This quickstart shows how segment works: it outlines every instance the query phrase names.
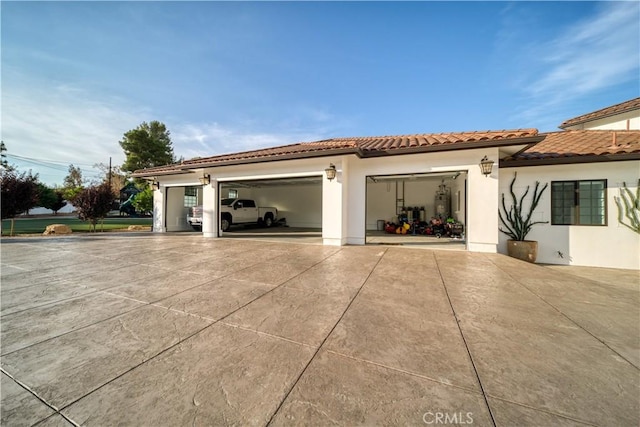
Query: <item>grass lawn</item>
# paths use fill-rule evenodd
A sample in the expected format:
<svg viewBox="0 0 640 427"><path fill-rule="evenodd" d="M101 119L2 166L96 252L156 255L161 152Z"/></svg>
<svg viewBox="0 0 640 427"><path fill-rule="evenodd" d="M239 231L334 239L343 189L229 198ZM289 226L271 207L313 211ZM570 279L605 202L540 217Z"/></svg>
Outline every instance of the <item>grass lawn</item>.
<svg viewBox="0 0 640 427"><path fill-rule="evenodd" d="M55 224L64 224L69 226L73 232L88 232L90 229L90 223L79 220L77 217L63 216L58 217L36 218L15 218L14 235L27 234L42 234L48 225ZM126 229L131 225L152 226L152 218L143 218L119 217L117 218L105 218L103 228L105 231L122 229ZM2 220L2 236L8 236L10 232L11 220ZM102 228L101 221L96 226L96 231L100 232Z"/></svg>

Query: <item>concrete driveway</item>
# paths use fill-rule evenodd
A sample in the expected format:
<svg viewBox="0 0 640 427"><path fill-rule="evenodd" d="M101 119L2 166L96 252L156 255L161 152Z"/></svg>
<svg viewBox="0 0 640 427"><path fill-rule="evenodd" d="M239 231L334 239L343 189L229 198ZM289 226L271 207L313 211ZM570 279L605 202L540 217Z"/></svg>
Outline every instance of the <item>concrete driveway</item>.
<svg viewBox="0 0 640 427"><path fill-rule="evenodd" d="M637 272L598 270L597 279L571 274L571 270L532 265L500 255L376 246L339 247L231 239L209 240L196 235L99 235L62 238L2 239L1 307L2 425L132 425L155 426L202 425L534 425L595 425L636 426L640 423L640 299Z"/></svg>

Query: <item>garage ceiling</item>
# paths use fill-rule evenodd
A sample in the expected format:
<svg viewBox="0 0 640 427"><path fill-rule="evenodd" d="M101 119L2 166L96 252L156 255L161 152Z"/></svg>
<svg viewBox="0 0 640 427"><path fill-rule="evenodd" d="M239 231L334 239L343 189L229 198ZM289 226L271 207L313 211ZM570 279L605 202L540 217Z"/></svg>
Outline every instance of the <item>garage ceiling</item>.
<svg viewBox="0 0 640 427"><path fill-rule="evenodd" d="M222 183L222 187L227 188L255 188L276 187L302 185L322 185L322 176L312 176L310 177L281 178L279 179L263 180L231 181Z"/></svg>
<svg viewBox="0 0 640 427"><path fill-rule="evenodd" d="M426 173L407 174L387 175L367 176L368 179L373 182L398 181L430 181L437 177L438 180L445 179L456 179L458 176L466 174L466 171L452 171L448 172Z"/></svg>

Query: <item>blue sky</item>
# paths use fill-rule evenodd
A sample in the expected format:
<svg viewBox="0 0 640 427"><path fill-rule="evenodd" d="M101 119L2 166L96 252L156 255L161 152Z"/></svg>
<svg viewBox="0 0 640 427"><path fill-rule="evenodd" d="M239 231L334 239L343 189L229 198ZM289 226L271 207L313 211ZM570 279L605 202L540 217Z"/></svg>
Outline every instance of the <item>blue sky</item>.
<svg viewBox="0 0 640 427"><path fill-rule="evenodd" d="M33 169L46 184L61 184L69 163L81 166L86 178L96 178L95 162L120 164L125 157L118 143L124 133L144 121L161 120L170 129L176 155L189 158L341 136L386 135L532 127L551 132L565 119L640 96L640 2L129 2L1 2L2 30L2 139L8 148L9 159L22 170Z"/></svg>

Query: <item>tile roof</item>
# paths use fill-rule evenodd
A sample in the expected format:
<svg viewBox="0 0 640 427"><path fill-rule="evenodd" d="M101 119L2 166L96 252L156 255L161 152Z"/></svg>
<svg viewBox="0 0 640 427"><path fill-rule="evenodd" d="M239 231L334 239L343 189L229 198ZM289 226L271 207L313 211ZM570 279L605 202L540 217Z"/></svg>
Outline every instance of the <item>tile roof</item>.
<svg viewBox="0 0 640 427"><path fill-rule="evenodd" d="M479 131L452 133L424 134L372 137L337 138L332 141L342 141L351 143L357 145L364 153L383 152L390 152L396 150L423 147L429 147L473 143L477 143L485 141L502 141L506 140L530 137L538 135L537 129L518 129L516 130L484 131Z"/></svg>
<svg viewBox="0 0 640 427"><path fill-rule="evenodd" d="M576 125L591 121L634 110L640 110L640 97L617 104L573 118L572 118L565 121L558 127L562 129L567 127Z"/></svg>
<svg viewBox="0 0 640 427"><path fill-rule="evenodd" d="M516 130L481 131L450 133L403 135L396 136L337 138L313 142L299 143L276 147L187 160L181 163L151 168L135 171L133 175L138 177L179 173L188 169L235 164L251 163L264 161L346 154L355 154L361 157L400 154L407 152L439 150L451 150L481 146L492 146L506 144L525 144L541 140L536 129L518 129Z"/></svg>
<svg viewBox="0 0 640 427"><path fill-rule="evenodd" d="M582 161L599 157L603 160L610 160L612 155L622 158L640 158L640 130L625 131L621 130L568 130L543 134L544 140L513 156L501 160L501 166L507 167L512 166L514 162L523 163L537 160L541 161L561 163L569 161Z"/></svg>

